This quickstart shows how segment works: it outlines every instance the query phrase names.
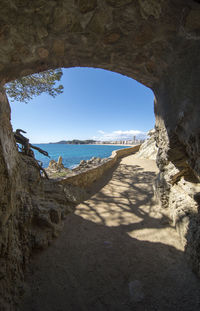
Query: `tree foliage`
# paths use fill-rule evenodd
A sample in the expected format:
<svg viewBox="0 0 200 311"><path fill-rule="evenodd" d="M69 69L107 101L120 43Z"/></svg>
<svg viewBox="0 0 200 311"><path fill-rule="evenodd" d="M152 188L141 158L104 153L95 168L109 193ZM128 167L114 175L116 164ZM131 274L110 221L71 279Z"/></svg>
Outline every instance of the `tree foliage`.
<svg viewBox="0 0 200 311"><path fill-rule="evenodd" d="M37 96L43 93L46 93L53 97L63 92L63 85L59 84L61 85L56 86L57 82L61 79L63 72L62 74L62 69L58 69L45 71L40 73L37 73L27 76L21 78L10 82L5 85L7 94L12 102L16 101L28 103L33 97Z"/></svg>

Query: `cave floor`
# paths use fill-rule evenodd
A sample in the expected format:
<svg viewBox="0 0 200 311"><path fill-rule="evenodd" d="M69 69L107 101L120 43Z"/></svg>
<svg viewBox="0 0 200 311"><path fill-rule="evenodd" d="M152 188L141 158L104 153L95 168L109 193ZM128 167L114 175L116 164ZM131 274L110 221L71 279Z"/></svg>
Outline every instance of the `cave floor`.
<svg viewBox="0 0 200 311"><path fill-rule="evenodd" d="M122 160L114 171L110 172L110 180L94 195L88 200L77 206L75 213L67 216L63 230L59 237L53 242L49 248L33 257L26 279L24 300L20 308L21 311L103 311L138 310L145 311L157 310L161 311L170 310L200 310L200 282L191 271L187 264L179 238L167 216L160 211L153 198L153 182L157 169L154 161L138 159L133 156L128 156Z"/></svg>

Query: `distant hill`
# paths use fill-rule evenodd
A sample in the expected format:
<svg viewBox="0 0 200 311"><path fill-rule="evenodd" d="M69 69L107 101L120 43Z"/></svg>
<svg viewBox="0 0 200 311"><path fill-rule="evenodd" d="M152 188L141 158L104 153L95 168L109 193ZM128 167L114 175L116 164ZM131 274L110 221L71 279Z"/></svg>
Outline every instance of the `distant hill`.
<svg viewBox="0 0 200 311"><path fill-rule="evenodd" d="M93 144L96 142L93 140L79 140L76 139L67 141L63 140L58 142L53 142L55 143L50 142L50 144Z"/></svg>

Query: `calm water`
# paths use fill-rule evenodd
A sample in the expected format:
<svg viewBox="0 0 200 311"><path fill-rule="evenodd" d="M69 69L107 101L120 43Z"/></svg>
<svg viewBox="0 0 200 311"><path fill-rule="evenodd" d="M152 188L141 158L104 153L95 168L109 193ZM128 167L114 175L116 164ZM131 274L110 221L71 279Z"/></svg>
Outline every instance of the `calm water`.
<svg viewBox="0 0 200 311"><path fill-rule="evenodd" d="M88 160L94 157L106 158L110 156L113 150L127 148L127 146L105 145L81 145L49 144L35 144L35 145L48 152L50 157L50 160L49 158L44 156L35 150L34 151L36 159L42 161L43 165L43 167L47 167L49 163L49 161L53 159L53 160L57 161L59 156L62 156L63 160L63 163L65 167L72 168L80 163L81 160Z"/></svg>

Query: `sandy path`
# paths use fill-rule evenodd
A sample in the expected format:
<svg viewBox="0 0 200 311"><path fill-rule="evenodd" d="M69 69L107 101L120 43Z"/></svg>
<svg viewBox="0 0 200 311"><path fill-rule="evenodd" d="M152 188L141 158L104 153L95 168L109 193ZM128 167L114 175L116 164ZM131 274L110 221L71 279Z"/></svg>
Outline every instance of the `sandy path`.
<svg viewBox="0 0 200 311"><path fill-rule="evenodd" d="M19 310L26 311L102 311L139 310L143 311L188 310L200 310L200 284L185 262L183 251L176 233L165 216L156 211L156 206L153 200L152 182L155 176L156 168L154 161L136 159L133 155L123 159L118 167L112 174L111 180L95 195L77 207L75 214L69 215L66 220L64 229L59 238L46 250L34 258L27 279L27 289L23 305Z"/></svg>

